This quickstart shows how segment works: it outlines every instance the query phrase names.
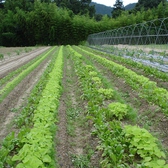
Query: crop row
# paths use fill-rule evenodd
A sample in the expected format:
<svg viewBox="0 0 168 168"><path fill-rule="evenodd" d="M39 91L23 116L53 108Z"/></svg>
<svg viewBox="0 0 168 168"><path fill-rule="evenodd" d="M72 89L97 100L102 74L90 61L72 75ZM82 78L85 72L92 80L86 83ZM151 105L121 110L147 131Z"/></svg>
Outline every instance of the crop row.
<svg viewBox="0 0 168 168"><path fill-rule="evenodd" d="M152 168L156 167L159 168L163 167L168 167L163 159L166 155L157 147L157 141L146 129L140 128L137 126L126 125L122 126L121 122L128 114L131 109L127 104L120 103L115 99L114 90L110 88L104 88L103 80L99 77L98 73L93 66L83 63L83 56L77 52L69 46L70 53L75 65L75 70L80 81L80 86L83 92L82 98L88 101L87 107L87 111L88 115L87 118L92 120L94 124L94 130L91 134L97 135L100 139L98 148L102 153L102 159L100 163L102 167L112 167L116 168L121 167L128 167L132 166L142 168ZM111 103L108 102L111 101Z"/></svg>
<svg viewBox="0 0 168 168"><path fill-rule="evenodd" d="M140 96L140 97L144 98L150 102L155 103L153 104L157 105L162 108L163 111L167 116L168 112L168 103L167 105L168 97L168 91L165 89L158 87L157 88L157 83L149 80L149 78L142 76L144 75L139 75L137 74L133 71L121 65L111 61L107 59L88 51L78 47L81 51L89 55L91 59L93 59L106 67L110 70L116 75L123 78L133 89L138 91Z"/></svg>
<svg viewBox="0 0 168 168"><path fill-rule="evenodd" d="M33 120L34 126L26 136L26 137L22 139L22 143L24 143L24 145L17 155L15 155L12 159L12 161L19 161L19 164L15 167L19 168L23 167L27 168L32 167L32 168L43 167L55 167L54 157L53 149L54 151L54 144L53 142L54 138L55 126L57 110L59 103L59 99L62 88L61 89L60 83L62 79L63 56L63 55L62 51L63 47L61 47L54 67L52 71L49 75L50 77L48 82L44 90L43 89L42 95L36 110L34 111L34 115Z"/></svg>
<svg viewBox="0 0 168 168"><path fill-rule="evenodd" d="M47 58L45 57L48 57L50 53L55 49L53 48L45 54L39 59L37 61L30 65L25 69L17 76L11 81L10 81L0 90L0 94L1 98L0 97L0 102L2 102L5 97L13 90L15 86L19 83L31 72L45 59Z"/></svg>
<svg viewBox="0 0 168 168"><path fill-rule="evenodd" d="M15 120L16 125L20 128L21 127L25 125L31 127L32 125L31 126L32 117L34 113L35 109L36 109L42 94L42 90L43 91L45 87L47 82L48 82L50 72L51 72L54 66L54 64L57 58L59 50L59 48L56 48L52 54L52 58L49 64L40 78L37 83L32 90L28 98L27 97L27 102L26 106L23 107L21 112Z"/></svg>

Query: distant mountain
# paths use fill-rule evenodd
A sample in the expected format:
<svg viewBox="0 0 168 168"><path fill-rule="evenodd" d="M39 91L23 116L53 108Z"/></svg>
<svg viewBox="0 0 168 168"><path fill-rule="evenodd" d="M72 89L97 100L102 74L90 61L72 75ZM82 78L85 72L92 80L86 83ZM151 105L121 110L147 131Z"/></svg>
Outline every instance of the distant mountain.
<svg viewBox="0 0 168 168"><path fill-rule="evenodd" d="M130 10L135 8L136 4L137 3L133 3L129 4L125 6L125 10Z"/></svg>
<svg viewBox="0 0 168 168"><path fill-rule="evenodd" d="M110 16L111 16L111 11L112 13L113 8L109 6L107 6L93 2L91 2L90 5L91 6L95 5L96 14L100 14L105 15L106 14Z"/></svg>
<svg viewBox="0 0 168 168"><path fill-rule="evenodd" d="M95 5L96 14L100 14L105 15L106 14L110 16L111 16L111 12L113 11L113 7L102 5L104 4L100 4L93 2L91 2L90 5L91 6ZM134 8L136 4L137 3L132 3L125 6L126 11L127 10L130 10Z"/></svg>

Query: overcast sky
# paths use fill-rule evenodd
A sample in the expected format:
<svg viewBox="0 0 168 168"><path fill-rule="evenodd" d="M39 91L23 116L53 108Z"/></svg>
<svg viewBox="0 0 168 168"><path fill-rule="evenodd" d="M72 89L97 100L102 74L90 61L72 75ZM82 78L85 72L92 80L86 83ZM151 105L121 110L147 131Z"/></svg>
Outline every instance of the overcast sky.
<svg viewBox="0 0 168 168"><path fill-rule="evenodd" d="M113 7L114 3L115 5L116 0L92 0L92 2L95 2L100 4L104 4L104 5ZM123 0L123 5L125 6L131 3L136 3L139 1L137 0Z"/></svg>

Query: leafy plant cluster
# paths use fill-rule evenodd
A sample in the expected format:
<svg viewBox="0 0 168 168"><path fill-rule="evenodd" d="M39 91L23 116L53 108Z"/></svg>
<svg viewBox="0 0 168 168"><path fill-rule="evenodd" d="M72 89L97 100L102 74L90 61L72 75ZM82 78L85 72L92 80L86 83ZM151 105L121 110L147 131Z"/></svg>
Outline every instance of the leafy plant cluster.
<svg viewBox="0 0 168 168"><path fill-rule="evenodd" d="M104 96L106 98L104 99L109 99L113 98L114 94L114 90L110 89L108 89L100 88L98 91L99 94Z"/></svg>
<svg viewBox="0 0 168 168"><path fill-rule="evenodd" d="M117 50L116 47L110 47L112 53L115 53L115 56L114 54L110 54L100 51L89 49L87 46L87 48L84 46L80 46L84 49L87 49L88 51L95 52L93 53L103 56L101 57L105 57L110 60L119 62L120 63L125 63L123 64L134 66L132 67L142 70L143 68L143 70L147 75L151 75L151 73L154 77L162 79L164 81L168 81L168 75L165 73L160 71L155 68L148 66L146 66L139 62L136 62L130 59L126 59L122 57L117 57L119 56L123 56L123 53L121 52L118 53L112 52ZM143 52L138 50L137 50L136 52ZM100 45L99 47L98 45L98 50L99 48L101 49Z"/></svg>
<svg viewBox="0 0 168 168"><path fill-rule="evenodd" d="M113 117L114 115L118 120L122 120L124 117L125 116L127 115L129 109L128 108L126 104L118 103L120 102L116 102L114 103L110 103L108 106L108 110L107 117L110 121Z"/></svg>
<svg viewBox="0 0 168 168"><path fill-rule="evenodd" d="M131 65L139 69L143 69L145 73L149 74L153 74L152 75L161 79L165 81L168 81L168 75L165 73L160 71L155 68L148 66L143 65L142 63L133 61L130 59L120 58L122 57L118 58L117 56L113 55L114 56L110 57L110 59L117 60L121 62L125 63L129 65ZM139 53L140 52L142 51L135 51Z"/></svg>
<svg viewBox="0 0 168 168"><path fill-rule="evenodd" d="M0 97L0 102L2 102L5 97L11 92L18 83L20 83L20 81L21 81L31 72L45 59L47 58L54 48L52 48L52 49L40 57L41 58L35 61L37 62L35 62L22 71L22 72L11 81L8 82L0 91L1 99Z"/></svg>
<svg viewBox="0 0 168 168"><path fill-rule="evenodd" d="M102 64L112 71L114 74L125 79L126 83L128 83L133 89L138 90L139 93L140 91L140 96L157 105L160 106L165 114L168 114L168 103L167 105L168 97L168 91L165 89L157 87L157 86L156 82L150 81L149 78L137 74L131 70L123 66L111 61L107 59L97 55L91 52L85 50L81 48L78 48L82 51L86 53L92 58L101 64Z"/></svg>
<svg viewBox="0 0 168 168"><path fill-rule="evenodd" d="M87 109L88 107L88 119L91 119L94 123L94 130L91 134L96 135L100 138L98 149L102 154L101 167L112 167L117 168L122 167L127 168L131 166L136 167L142 168L157 167L153 165L154 162L161 163L161 166L167 167L164 160L165 156L163 152L159 149L157 145L157 141L147 130L139 128L136 126L127 125L122 127L120 120L124 118L130 110L127 105L116 102L112 102L107 109L103 106L103 102L99 95L96 91L99 87L102 87L103 83L94 70L94 66L86 65L82 62L82 54L80 58L76 56L76 52L75 49L72 53L72 58L75 64L76 72L79 77L80 81L80 85L82 89L84 94L86 95L85 98L88 102ZM95 75L97 83L93 83L92 76ZM133 141L143 142L133 146ZM142 135L136 134L136 130L142 133ZM158 155L153 152L158 150ZM129 127L132 132L127 131ZM109 116L114 116L116 117L109 118ZM150 144L154 144L151 147Z"/></svg>
<svg viewBox="0 0 168 168"><path fill-rule="evenodd" d="M23 144L22 145L21 141L30 129L25 127L23 127L20 131L18 135L16 136L14 132L12 132L6 136L2 143L2 146L0 150L0 167L4 168L10 166L14 166L14 162L12 160L13 155L17 153L22 146Z"/></svg>
<svg viewBox="0 0 168 168"><path fill-rule="evenodd" d="M49 75L49 79L44 90L43 89L42 95L36 110L34 112L33 120L34 125L32 129L30 131L20 142L24 144L23 146L16 155L13 156L12 161L16 162L17 164L16 168L23 167L30 167L34 168L41 167L55 167L54 151L54 142L53 144L55 129L55 123L57 120L56 118L57 110L59 103L59 99L61 92L62 88L60 84L62 78L63 56L62 49L63 51L63 46L60 48L56 62L52 71Z"/></svg>
<svg viewBox="0 0 168 168"><path fill-rule="evenodd" d="M4 55L2 54L0 54L0 60L3 60L4 59Z"/></svg>
<svg viewBox="0 0 168 168"><path fill-rule="evenodd" d="M31 123L35 109L36 109L38 104L41 97L42 91L43 91L45 87L47 82L48 82L49 74L52 70L58 54L59 49L57 47L52 54L53 57L49 65L46 69L42 75L40 79L36 85L31 92L30 96L29 96L27 105L23 107L21 112L19 116L15 119L15 123L19 128L23 126L30 127L32 123Z"/></svg>
<svg viewBox="0 0 168 168"><path fill-rule="evenodd" d="M76 52L69 46L69 50L74 54L76 58L79 58L76 60L78 68L76 68L76 71L80 79L80 85L82 86L83 90L83 95L81 96L82 98L87 100L91 99L97 95L100 95L94 100L99 102L99 104L103 104L104 99L105 100L109 100L114 98L114 91L111 89L107 89L103 88L103 84L101 79L102 78L98 77L98 74L91 65L83 65L82 67L82 55ZM83 67L86 70L84 71L83 72Z"/></svg>
<svg viewBox="0 0 168 168"><path fill-rule="evenodd" d="M149 133L146 129L140 128L137 126L132 126L128 125L124 127L125 132L125 136L127 140L130 144L129 146L129 150L132 156L135 157L137 153L143 160L143 164L142 162L143 167L156 168L162 168L162 167L166 168L168 167L168 163L167 165L165 165L166 161L160 158L165 158L165 154L159 149L156 143L157 140Z"/></svg>

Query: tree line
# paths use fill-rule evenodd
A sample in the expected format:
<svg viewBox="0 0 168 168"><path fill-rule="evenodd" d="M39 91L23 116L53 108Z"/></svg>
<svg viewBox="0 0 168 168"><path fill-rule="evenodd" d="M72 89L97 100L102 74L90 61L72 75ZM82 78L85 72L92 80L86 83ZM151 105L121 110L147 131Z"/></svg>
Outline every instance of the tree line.
<svg viewBox="0 0 168 168"><path fill-rule="evenodd" d="M86 6L82 10L76 11L72 9L66 7L66 2L73 4L73 0L63 0L58 2L43 0L44 1L32 0L6 0L3 8L0 8L0 46L23 46L46 45L54 45L79 44L86 40L89 34L97 33L102 31L109 30L142 22L158 18L168 17L168 4L162 2L155 8L150 9L146 10L143 8L136 12L122 11L118 17L114 18L104 15L100 21L96 21L94 14L94 10L89 7L90 0L86 0L80 1L80 6Z"/></svg>
<svg viewBox="0 0 168 168"><path fill-rule="evenodd" d="M136 13L139 11L143 10L142 9L146 11L146 10L150 9L157 8L160 3L162 3L164 6L167 2L167 0L147 0L149 1L145 0L138 0L138 1L135 6L135 8L129 11L130 14L133 13L135 14ZM125 12L125 6L124 8L123 1L121 0L116 0L114 5L113 7L112 16L114 18L116 18L121 15L124 10Z"/></svg>

